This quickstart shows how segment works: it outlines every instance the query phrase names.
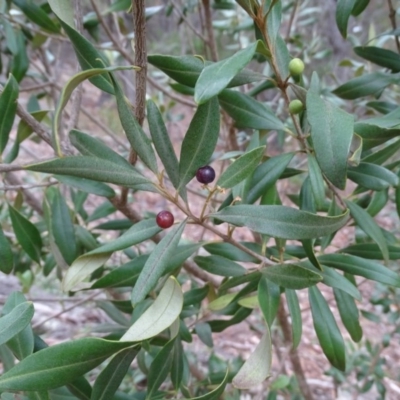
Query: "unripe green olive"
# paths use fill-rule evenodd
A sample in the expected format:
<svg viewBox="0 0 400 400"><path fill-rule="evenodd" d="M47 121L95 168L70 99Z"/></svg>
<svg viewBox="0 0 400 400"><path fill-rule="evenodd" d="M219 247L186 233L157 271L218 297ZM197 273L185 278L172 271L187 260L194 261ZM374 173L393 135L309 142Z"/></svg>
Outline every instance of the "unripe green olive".
<svg viewBox="0 0 400 400"><path fill-rule="evenodd" d="M304 70L304 64L302 60L298 58L293 58L289 63L289 71L292 76L297 76L302 74Z"/></svg>
<svg viewBox="0 0 400 400"><path fill-rule="evenodd" d="M298 114L303 111L304 107L303 103L300 100L296 99L294 100L292 100L289 104L289 112L292 114Z"/></svg>

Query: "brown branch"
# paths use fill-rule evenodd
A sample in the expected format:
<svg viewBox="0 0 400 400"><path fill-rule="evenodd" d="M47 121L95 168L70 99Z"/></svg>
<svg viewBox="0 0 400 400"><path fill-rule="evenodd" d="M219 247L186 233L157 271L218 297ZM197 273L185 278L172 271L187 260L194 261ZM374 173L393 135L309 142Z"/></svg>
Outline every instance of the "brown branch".
<svg viewBox="0 0 400 400"><path fill-rule="evenodd" d="M23 166L12 164L0 164L0 173L3 172L19 171L24 169Z"/></svg>
<svg viewBox="0 0 400 400"><path fill-rule="evenodd" d="M300 358L297 349L293 349L289 354L293 368L295 374L297 378L300 390L305 399L310 400L314 400L314 397L308 384L307 383L304 372L302 367ZM286 312L283 301L283 296L281 299L277 316L279 323L281 327L285 342L287 346L291 346L291 329L287 317Z"/></svg>
<svg viewBox="0 0 400 400"><path fill-rule="evenodd" d="M215 62L218 61L218 55L216 43L214 33L212 22L212 15L211 11L210 0L203 0L202 2L204 7L205 21L208 39L206 42L209 48L210 48L212 60Z"/></svg>
<svg viewBox="0 0 400 400"><path fill-rule="evenodd" d="M396 16L396 11L393 6L392 1L393 0L386 0L388 1L389 13L389 18L391 22L393 30L395 30L397 29ZM398 53L400 53L400 41L398 36L396 34L395 36L395 40Z"/></svg>

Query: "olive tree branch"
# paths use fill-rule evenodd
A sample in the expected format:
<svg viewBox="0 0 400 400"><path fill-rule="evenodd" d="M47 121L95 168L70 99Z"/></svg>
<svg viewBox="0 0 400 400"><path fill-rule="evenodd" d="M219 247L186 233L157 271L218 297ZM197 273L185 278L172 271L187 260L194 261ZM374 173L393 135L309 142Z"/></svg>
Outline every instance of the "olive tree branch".
<svg viewBox="0 0 400 400"><path fill-rule="evenodd" d="M387 0L389 9L389 18L391 22L393 30L396 30L397 28L396 17L396 11L393 6L392 1L393 0ZM397 49L398 51L399 54L400 52L400 41L398 36L394 34Z"/></svg>

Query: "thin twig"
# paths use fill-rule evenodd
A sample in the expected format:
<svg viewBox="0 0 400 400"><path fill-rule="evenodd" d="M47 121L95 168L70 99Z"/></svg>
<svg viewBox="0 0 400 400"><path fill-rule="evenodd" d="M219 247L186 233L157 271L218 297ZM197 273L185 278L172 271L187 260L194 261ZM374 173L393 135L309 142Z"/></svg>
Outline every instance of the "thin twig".
<svg viewBox="0 0 400 400"><path fill-rule="evenodd" d="M204 0L202 1L204 8L205 20L205 24L207 32L208 39L206 43L210 49L211 53L212 60L215 62L218 61L218 53L215 39L213 27L212 22L212 15L211 11L210 0Z"/></svg>
<svg viewBox="0 0 400 400"><path fill-rule="evenodd" d="M0 186L0 191L26 190L35 189L33 188L48 187L56 184L59 182L46 182L48 183L36 184L24 184L6 185Z"/></svg>
<svg viewBox="0 0 400 400"><path fill-rule="evenodd" d="M288 25L286 35L286 39L287 41L290 37L292 27L296 16L299 3L299 2L300 1L296 0L293 5L293 6Z"/></svg>
<svg viewBox="0 0 400 400"><path fill-rule="evenodd" d="M391 22L393 30L396 30L397 28L396 17L396 11L393 6L392 1L393 0L386 0L388 1L389 13L389 18ZM397 49L398 51L399 54L400 52L400 41L398 36L394 34Z"/></svg>
<svg viewBox="0 0 400 400"><path fill-rule="evenodd" d="M19 171L24 169L23 166L12 164L0 164L0 173L3 172Z"/></svg>

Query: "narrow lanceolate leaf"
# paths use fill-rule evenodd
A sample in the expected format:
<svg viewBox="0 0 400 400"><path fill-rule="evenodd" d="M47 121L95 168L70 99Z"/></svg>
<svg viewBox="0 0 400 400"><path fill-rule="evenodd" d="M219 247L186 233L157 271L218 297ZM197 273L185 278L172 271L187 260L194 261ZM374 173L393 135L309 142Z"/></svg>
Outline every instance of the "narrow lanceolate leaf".
<svg viewBox="0 0 400 400"><path fill-rule="evenodd" d="M53 140L59 155L61 155L61 152L59 140L59 128L61 116L63 110L67 104L75 88L81 83L86 80L91 78L102 74L106 74L113 71L121 70L133 69L137 67L131 66L124 67L116 67L100 68L88 69L80 72L76 74L68 80L61 93L59 102L55 111L54 119L53 124Z"/></svg>
<svg viewBox="0 0 400 400"><path fill-rule="evenodd" d="M331 182L340 189L344 189L346 182L347 161L354 129L354 117L343 110L324 100L315 92L310 89L307 93L307 114L308 120L311 126L311 135L314 147L316 158L322 171Z"/></svg>
<svg viewBox="0 0 400 400"><path fill-rule="evenodd" d="M8 341L6 345L13 353L15 357L19 360L21 360L33 353L34 347L34 336L32 328L29 322L26 327ZM17 307L22 304L27 304L27 301L24 295L20 292L14 290L8 297L3 307L2 312L3 314L7 314L13 311Z"/></svg>
<svg viewBox="0 0 400 400"><path fill-rule="evenodd" d="M279 286L274 283L263 276L259 281L257 293L258 301L260 307L265 320L268 326L271 327L276 316L279 307L280 299L280 295L281 295Z"/></svg>
<svg viewBox="0 0 400 400"><path fill-rule="evenodd" d="M348 171L348 178L367 189L369 189L377 191L381 191L388 188L390 186L398 186L399 182L399 179L397 175L386 168L379 165L363 162L356 167L350 167Z"/></svg>
<svg viewBox="0 0 400 400"><path fill-rule="evenodd" d="M239 389L250 389L262 383L270 374L272 358L272 345L269 327L265 326L266 330L255 350L246 361L234 378L233 377L232 384Z"/></svg>
<svg viewBox="0 0 400 400"><path fill-rule="evenodd" d="M42 240L39 232L35 225L33 224L15 209L9 205L9 211L12 223L13 229L18 241L23 249L28 255L30 258L39 264L40 262L40 256L42 245Z"/></svg>
<svg viewBox="0 0 400 400"><path fill-rule="evenodd" d="M104 54L98 51L89 40L88 40L75 29L65 22L59 17L61 25L71 41L72 44L82 70L108 67L109 65L107 58ZM108 74L104 74L91 77L89 81L101 90L111 94L114 94L113 86Z"/></svg>
<svg viewBox="0 0 400 400"><path fill-rule="evenodd" d="M159 278L163 275L171 257L174 255L186 224L186 220L185 220L170 231L157 245L150 255L140 274L136 284L133 289L131 299L133 305L143 300L146 296L156 285Z"/></svg>
<svg viewBox="0 0 400 400"><path fill-rule="evenodd" d="M153 393L157 391L170 372L173 360L173 354L172 350L174 346L175 338L171 340L162 348L154 359L150 367L149 372L147 376L147 392L146 399L153 399Z"/></svg>
<svg viewBox="0 0 400 400"><path fill-rule="evenodd" d="M10 132L12 128L16 112L17 106L17 101L19 92L19 88L18 83L11 74L5 86L3 91L0 95L0 111L1 109L0 118L0 156L5 148L7 144L9 137Z"/></svg>
<svg viewBox="0 0 400 400"><path fill-rule="evenodd" d="M265 150L265 146L261 146L256 148L245 154L240 157L227 168L220 177L217 182L217 185L223 188L229 189L238 184L248 177L252 174L259 163Z"/></svg>
<svg viewBox="0 0 400 400"><path fill-rule="evenodd" d="M34 312L34 308L32 302L24 302L15 307L12 311L5 315L0 318L0 345L7 342L23 330L30 322L33 316Z"/></svg>
<svg viewBox="0 0 400 400"><path fill-rule="evenodd" d="M68 186L75 188L87 193L95 194L99 196L103 196L108 198L112 198L116 195L114 190L107 185L101 182L98 182L83 178L79 178L70 176L55 175L54 177L61 183Z"/></svg>
<svg viewBox="0 0 400 400"><path fill-rule="evenodd" d="M151 183L133 167L128 166L124 167L109 161L89 156L72 156L62 158L54 159L36 164L25 166L25 169L34 171L53 174L68 175L85 178L97 181L113 183L122 186L133 187L144 184Z"/></svg>
<svg viewBox="0 0 400 400"><path fill-rule="evenodd" d="M350 274L364 277L391 286L400 287L400 276L395 272L376 262L352 255L338 254L329 254L318 257L321 264L344 271Z"/></svg>
<svg viewBox="0 0 400 400"><path fill-rule="evenodd" d="M292 345L293 349L297 348L300 342L302 334L302 320L300 307L298 298L295 290L287 289L286 288L285 293L290 316L291 317L292 333Z"/></svg>
<svg viewBox="0 0 400 400"><path fill-rule="evenodd" d="M228 90L224 90L219 94L218 99L221 106L233 119L238 127L247 128L260 129L283 130L285 125L278 119L270 108L248 95L238 91Z"/></svg>
<svg viewBox="0 0 400 400"><path fill-rule="evenodd" d="M188 182L194 177L198 168L208 164L213 153L218 139L220 126L220 118L218 102L215 97L206 103L199 106L191 122L182 144L180 156L179 171L179 180L180 178L179 188L185 187Z"/></svg>
<svg viewBox="0 0 400 400"><path fill-rule="evenodd" d="M192 56L180 56L158 55L148 55L148 62L158 68L177 82L190 87L194 87L203 69L207 66L213 64L210 62L205 62L198 57ZM228 87L238 86L265 79L263 75L248 69L245 69L238 74L229 82Z"/></svg>
<svg viewBox="0 0 400 400"><path fill-rule="evenodd" d="M379 260L383 260L383 256L377 244L369 243L358 243L341 249L340 252L368 259ZM393 245L388 245L389 257L390 260L396 260L400 259L400 247Z"/></svg>
<svg viewBox="0 0 400 400"><path fill-rule="evenodd" d="M320 168L314 156L308 154L308 159L309 173L310 181L313 194L318 210L323 206L325 199L325 194L324 181L321 172Z"/></svg>
<svg viewBox="0 0 400 400"><path fill-rule="evenodd" d="M10 244L5 235L0 225L0 271L6 274L9 274L12 270L14 266L13 255Z"/></svg>
<svg viewBox="0 0 400 400"><path fill-rule="evenodd" d="M245 226L254 231L274 237L286 239L307 239L325 236L336 231L346 224L348 220L348 211L341 215L336 217L329 217L321 216L289 207L283 206L236 205L227 207L211 216L228 223L239 226Z"/></svg>
<svg viewBox="0 0 400 400"><path fill-rule="evenodd" d="M33 392L26 392L26 393L28 396L29 400L50 400L49 393L46 391L37 391Z"/></svg>
<svg viewBox="0 0 400 400"><path fill-rule="evenodd" d="M382 67L387 68L395 72L400 72L400 55L390 50L378 47L372 46L364 46L360 47L354 47L353 50L357 55Z"/></svg>
<svg viewBox="0 0 400 400"><path fill-rule="evenodd" d="M56 190L52 199L51 210L51 216L52 232L57 246L66 262L67 262L70 266L77 256L77 250L74 226L71 217L69 209L64 198L61 194L59 190Z"/></svg>
<svg viewBox="0 0 400 400"><path fill-rule="evenodd" d="M141 341L146 340L157 335L172 325L181 312L183 305L183 294L180 286L174 277L170 277L167 281L154 302L136 321L120 339L122 341Z"/></svg>
<svg viewBox="0 0 400 400"><path fill-rule="evenodd" d="M57 17L70 26L75 29L74 18L74 13L71 0L48 0L48 2L53 12Z"/></svg>
<svg viewBox="0 0 400 400"><path fill-rule="evenodd" d="M147 136L133 114L132 107L128 102L121 88L112 75L110 74L113 84L116 98L119 117L123 128L128 139L132 147L147 167L156 174L158 173L157 163L154 150L153 150L150 139Z"/></svg>
<svg viewBox="0 0 400 400"><path fill-rule="evenodd" d="M353 202L345 200L346 204L349 208L350 212L356 223L364 232L376 242L380 249L383 255L385 262L388 262L389 258L389 254L386 240L380 228L372 217L368 213L368 212Z"/></svg>
<svg viewBox="0 0 400 400"><path fill-rule="evenodd" d="M194 260L201 268L213 274L218 275L230 277L231 276L241 276L246 274L246 269L233 261L227 259L223 257L216 255L204 257L205 256L196 256Z"/></svg>
<svg viewBox="0 0 400 400"><path fill-rule="evenodd" d="M359 314L357 306L353 298L348 294L339 289L334 288L334 294L337 306L343 323L350 335L353 341L358 342L361 340L363 332L359 322Z"/></svg>
<svg viewBox="0 0 400 400"><path fill-rule="evenodd" d="M196 83L194 99L198 104L203 104L213 97L219 94L222 90L226 88L230 82L251 60L255 53L257 47L258 41L243 50L239 51L232 56L228 58L206 66L202 71Z"/></svg>
<svg viewBox="0 0 400 400"><path fill-rule="evenodd" d="M347 36L347 27L349 18L352 13L356 0L338 0L338 2L336 8L336 22L340 32L344 38L348 37Z"/></svg>
<svg viewBox="0 0 400 400"><path fill-rule="evenodd" d="M75 129L72 129L69 134L72 145L84 156L91 156L99 158L110 161L123 167L130 166L129 162L124 158L107 146L101 140L90 135Z"/></svg>
<svg viewBox="0 0 400 400"><path fill-rule="evenodd" d="M344 372L346 366L344 341L337 325L334 317L325 299L316 286L309 288L309 298L313 320L315 330L322 349L331 364L335 367Z"/></svg>
<svg viewBox="0 0 400 400"><path fill-rule="evenodd" d="M89 256L85 255L80 257L72 263L71 267L67 271L62 282L62 290L66 292L72 291L76 291L91 286L92 284L88 282L84 282L84 280L100 267L105 264L111 255L111 252L107 253L103 253Z"/></svg>
<svg viewBox="0 0 400 400"><path fill-rule="evenodd" d="M314 285L323 279L321 275L310 270L302 267L298 265L288 264L281 264L279 265L275 265L268 267L262 268L262 273L270 280L276 284L283 287L290 289L302 289Z"/></svg>
<svg viewBox="0 0 400 400"><path fill-rule="evenodd" d="M19 7L22 10L26 17L43 29L50 32L55 33L59 33L60 29L58 25L53 22L53 21L42 8L37 5L32 1L20 0L13 0L13 3Z"/></svg>
<svg viewBox="0 0 400 400"><path fill-rule="evenodd" d="M16 390L39 391L57 388L73 381L77 378L90 371L99 365L113 354L125 348L132 346L132 343L110 341L97 338L85 338L63 343L43 349L29 356L0 377L0 391L9 390Z"/></svg>
<svg viewBox="0 0 400 400"><path fill-rule="evenodd" d="M276 182L283 173L293 158L294 153L287 153L270 158L258 166L255 171L251 180L250 188L245 200L245 202L250 204L254 203L257 199L265 194Z"/></svg>
<svg viewBox="0 0 400 400"><path fill-rule="evenodd" d="M398 74L390 74L382 72L376 72L364 75L359 77L352 79L334 90L333 93L339 97L344 99L351 100L366 96L373 95L380 93L388 86L399 82L399 78Z"/></svg>
<svg viewBox="0 0 400 400"><path fill-rule="evenodd" d="M171 181L175 188L178 188L179 184L179 164L176 155L161 114L155 103L151 99L147 103L147 117L151 136L156 150Z"/></svg>
<svg viewBox="0 0 400 400"><path fill-rule="evenodd" d="M121 351L114 356L104 370L98 376L94 384L90 400L105 400L112 399L114 395L126 374L133 360L136 356L139 350L138 346L137 347L128 348Z"/></svg>

